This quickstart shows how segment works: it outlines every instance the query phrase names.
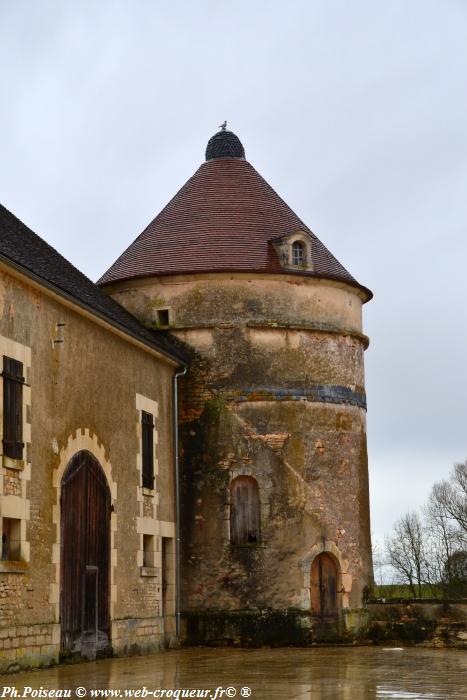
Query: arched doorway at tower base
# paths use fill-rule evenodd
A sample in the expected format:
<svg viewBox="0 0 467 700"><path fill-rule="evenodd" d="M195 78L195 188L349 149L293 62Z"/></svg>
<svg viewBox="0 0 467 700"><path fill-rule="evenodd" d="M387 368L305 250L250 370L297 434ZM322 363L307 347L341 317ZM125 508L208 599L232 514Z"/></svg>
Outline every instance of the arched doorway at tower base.
<svg viewBox="0 0 467 700"><path fill-rule="evenodd" d="M312 563L310 573L310 595L313 626L313 637L317 639L331 638L339 634L339 611L340 607L339 572L338 565L334 557L329 552L322 552L315 557Z"/></svg>

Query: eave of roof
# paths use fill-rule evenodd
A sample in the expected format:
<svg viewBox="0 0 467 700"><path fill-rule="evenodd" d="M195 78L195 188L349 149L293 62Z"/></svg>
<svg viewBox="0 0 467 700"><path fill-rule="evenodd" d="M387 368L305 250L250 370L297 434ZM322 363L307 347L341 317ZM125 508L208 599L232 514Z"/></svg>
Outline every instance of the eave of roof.
<svg viewBox="0 0 467 700"><path fill-rule="evenodd" d="M151 277L172 277L188 275L219 274L256 274L260 275L265 273L264 269L253 269L249 268L232 270L231 268L202 271L198 269L186 270L182 272L168 272L155 275L140 274L123 277L111 282L97 282L102 289L117 289L116 285L121 283L147 279L151 279ZM366 303L372 299L374 295L370 289L355 280L347 280L337 276L320 274L316 275L313 271L299 270L295 270L288 268L286 270L282 269L278 272L268 274L274 274L289 275L299 277L311 278L333 282L337 282L341 285L346 285L358 290L362 293L363 303Z"/></svg>
<svg viewBox="0 0 467 700"><path fill-rule="evenodd" d="M0 204L0 260L15 271L23 274L33 282L49 290L108 325L129 338L138 342L177 365L187 363L190 358L190 352L182 342L171 336L147 328L90 280L67 260L4 207Z"/></svg>

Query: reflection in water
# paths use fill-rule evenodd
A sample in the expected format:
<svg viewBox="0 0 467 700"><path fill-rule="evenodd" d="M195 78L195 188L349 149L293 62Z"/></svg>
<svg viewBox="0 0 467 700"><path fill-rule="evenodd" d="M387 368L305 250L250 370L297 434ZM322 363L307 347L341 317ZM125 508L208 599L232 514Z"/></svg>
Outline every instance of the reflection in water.
<svg viewBox="0 0 467 700"><path fill-rule="evenodd" d="M235 687L240 699L242 686L251 688L251 700L453 700L466 698L467 656L464 651L448 650L404 649L395 654L393 649L368 647L244 650L197 648L165 652L148 657L113 659L20 674L2 678L3 684L21 689L26 686L48 689L86 687L90 698L90 689L108 689L135 690L145 687L150 691L157 689L210 689L214 692L217 687Z"/></svg>
<svg viewBox="0 0 467 700"><path fill-rule="evenodd" d="M437 694L429 693L409 692L403 691L387 690L378 687L377 692L377 697L380 698L398 699L417 700L435 700L439 699L443 700L445 696Z"/></svg>

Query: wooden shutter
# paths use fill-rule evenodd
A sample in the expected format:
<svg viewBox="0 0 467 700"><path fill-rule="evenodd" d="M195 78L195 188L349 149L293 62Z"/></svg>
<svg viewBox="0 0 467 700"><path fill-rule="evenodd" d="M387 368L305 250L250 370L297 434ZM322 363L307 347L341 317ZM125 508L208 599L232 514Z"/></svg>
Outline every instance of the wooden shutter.
<svg viewBox="0 0 467 700"><path fill-rule="evenodd" d="M24 443L22 442L23 414L23 386L24 382L23 371L23 364L17 360L4 356L3 363L3 454L14 459L22 459Z"/></svg>
<svg viewBox="0 0 467 700"><path fill-rule="evenodd" d="M153 489L154 487L154 457L153 442L154 424L153 415L142 410L142 483L143 487Z"/></svg>
<svg viewBox="0 0 467 700"><path fill-rule="evenodd" d="M230 532L231 536L231 543L237 545L252 544L260 541L260 512L259 491L257 482L253 477L245 476L240 476L233 480L231 484Z"/></svg>

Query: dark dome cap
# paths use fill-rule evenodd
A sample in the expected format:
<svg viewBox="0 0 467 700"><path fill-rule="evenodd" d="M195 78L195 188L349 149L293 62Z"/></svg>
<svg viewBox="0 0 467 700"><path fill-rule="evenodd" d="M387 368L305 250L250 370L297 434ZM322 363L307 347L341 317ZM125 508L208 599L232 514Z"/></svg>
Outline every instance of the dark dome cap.
<svg viewBox="0 0 467 700"><path fill-rule="evenodd" d="M208 142L206 150L206 160L229 157L238 158L245 158L245 151L243 146L238 137L233 132L225 130L222 130L214 135Z"/></svg>

